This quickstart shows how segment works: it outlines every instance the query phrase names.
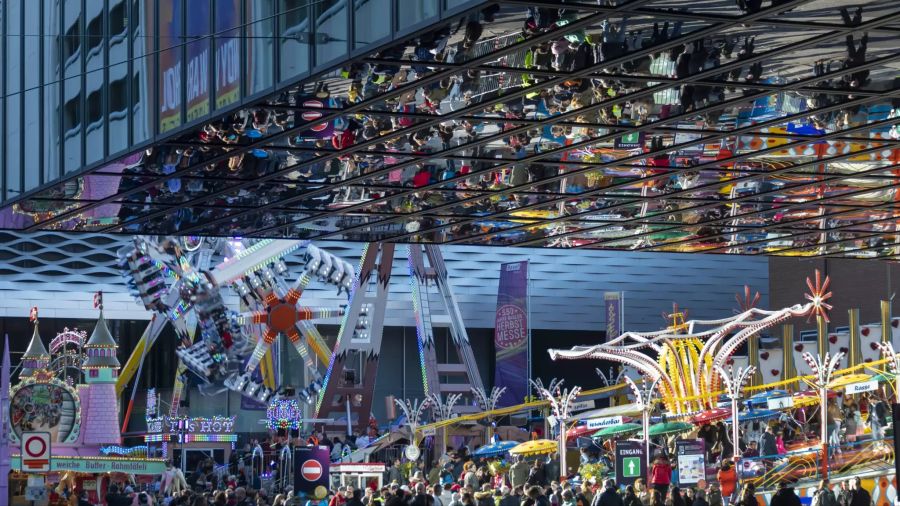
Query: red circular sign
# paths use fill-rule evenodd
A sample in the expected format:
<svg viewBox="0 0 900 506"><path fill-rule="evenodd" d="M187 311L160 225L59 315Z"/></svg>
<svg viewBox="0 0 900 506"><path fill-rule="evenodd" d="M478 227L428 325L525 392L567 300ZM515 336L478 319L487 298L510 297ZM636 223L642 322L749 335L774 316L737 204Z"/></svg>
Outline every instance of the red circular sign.
<svg viewBox="0 0 900 506"><path fill-rule="evenodd" d="M25 442L24 449L28 456L34 458L43 457L47 449L47 445L43 438L34 436L36 437L29 437Z"/></svg>
<svg viewBox="0 0 900 506"><path fill-rule="evenodd" d="M321 112L311 111L305 111L301 113L302 119L306 121L313 121L324 116ZM303 102L303 107L323 108L324 104L320 101L316 100L308 100ZM328 127L328 123L321 123L311 127L311 131L320 132L324 130Z"/></svg>
<svg viewBox="0 0 900 506"><path fill-rule="evenodd" d="M301 476L306 480L312 482L318 481L323 476L323 468L321 463L315 460L311 459L303 462L301 469Z"/></svg>

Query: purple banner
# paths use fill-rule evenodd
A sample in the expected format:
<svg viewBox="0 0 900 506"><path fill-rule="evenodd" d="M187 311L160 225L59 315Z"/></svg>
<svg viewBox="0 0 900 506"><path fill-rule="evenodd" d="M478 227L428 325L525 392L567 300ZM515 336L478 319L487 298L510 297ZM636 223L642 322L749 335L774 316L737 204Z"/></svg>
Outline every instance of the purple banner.
<svg viewBox="0 0 900 506"><path fill-rule="evenodd" d="M623 296L622 292L604 292L604 301L606 320L606 340L608 341L617 337L623 333Z"/></svg>
<svg viewBox="0 0 900 506"><path fill-rule="evenodd" d="M499 406L509 406L523 402L527 393L528 372L527 367L528 326L527 315L528 290L528 261L501 264L495 324L495 348L496 352L495 387L507 387L499 402Z"/></svg>

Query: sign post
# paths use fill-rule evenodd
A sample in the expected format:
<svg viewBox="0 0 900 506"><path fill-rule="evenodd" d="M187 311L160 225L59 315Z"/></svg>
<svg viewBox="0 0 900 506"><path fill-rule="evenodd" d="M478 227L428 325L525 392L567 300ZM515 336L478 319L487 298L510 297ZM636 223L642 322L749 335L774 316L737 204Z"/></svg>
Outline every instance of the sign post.
<svg viewBox="0 0 900 506"><path fill-rule="evenodd" d="M695 440L684 440L676 441L676 451L678 474L678 482L679 486L694 485L698 483L701 479L705 480L706 467L705 456L705 441L701 439Z"/></svg>
<svg viewBox="0 0 900 506"><path fill-rule="evenodd" d="M51 471L51 454L50 433L46 432L24 432L22 435L22 470L26 473L38 473Z"/></svg>
<svg viewBox="0 0 900 506"><path fill-rule="evenodd" d="M617 441L615 445L615 459L616 481L619 485L632 485L636 480L642 476L643 472L647 465L645 450L641 441Z"/></svg>

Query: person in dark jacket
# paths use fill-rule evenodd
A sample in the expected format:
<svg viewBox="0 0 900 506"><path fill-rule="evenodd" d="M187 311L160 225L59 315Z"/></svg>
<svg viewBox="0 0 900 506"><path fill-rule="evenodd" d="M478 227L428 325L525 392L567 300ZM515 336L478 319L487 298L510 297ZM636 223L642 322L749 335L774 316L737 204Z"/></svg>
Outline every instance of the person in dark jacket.
<svg viewBox="0 0 900 506"><path fill-rule="evenodd" d="M644 506L641 500L637 496L633 485L628 485L625 490L625 494L622 500L624 506Z"/></svg>
<svg viewBox="0 0 900 506"><path fill-rule="evenodd" d="M694 497L693 501L692 506L710 506L706 498L706 491L702 489L697 489L694 493Z"/></svg>
<svg viewBox="0 0 900 506"><path fill-rule="evenodd" d="M779 455L778 454L776 438L772 426L768 426L760 438L760 452L761 456L767 457Z"/></svg>
<svg viewBox="0 0 900 506"><path fill-rule="evenodd" d="M793 488L789 486L786 482L780 482L776 492L773 496L768 506L801 506L801 503Z"/></svg>
<svg viewBox="0 0 900 506"><path fill-rule="evenodd" d="M608 479L605 483L604 489L602 493L595 496L592 506L624 506L622 498L619 495L616 490L616 485L613 479Z"/></svg>
<svg viewBox="0 0 900 506"><path fill-rule="evenodd" d="M850 506L871 506L872 502L870 493L862 487L861 479L857 476L850 480L851 497Z"/></svg>
<svg viewBox="0 0 900 506"><path fill-rule="evenodd" d="M362 490L358 488L354 488L351 498L346 502L345 506L364 506L362 500ZM422 505L425 506L434 506L432 505Z"/></svg>
<svg viewBox="0 0 900 506"><path fill-rule="evenodd" d="M546 477L543 464L539 460L535 460L534 464L530 470L527 482L528 485L537 486L544 486L546 483Z"/></svg>

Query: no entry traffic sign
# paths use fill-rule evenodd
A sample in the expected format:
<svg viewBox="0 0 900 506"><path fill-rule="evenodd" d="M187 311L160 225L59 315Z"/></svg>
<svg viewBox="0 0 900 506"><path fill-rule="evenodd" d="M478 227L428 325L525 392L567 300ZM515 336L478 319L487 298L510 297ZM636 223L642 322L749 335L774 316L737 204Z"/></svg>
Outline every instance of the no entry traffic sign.
<svg viewBox="0 0 900 506"><path fill-rule="evenodd" d="M303 462L301 469L301 474L304 479L311 482L318 481L322 477L323 471L322 464L315 460L311 459Z"/></svg>
<svg viewBox="0 0 900 506"><path fill-rule="evenodd" d="M50 434L46 432L24 432L22 435L22 448L21 452L22 458L22 470L27 473L31 473L46 472L50 470Z"/></svg>
<svg viewBox="0 0 900 506"><path fill-rule="evenodd" d="M330 454L327 447L309 446L303 447L296 447L294 451L294 488L296 493L301 494L313 494L317 486L323 486L327 488L329 484Z"/></svg>

